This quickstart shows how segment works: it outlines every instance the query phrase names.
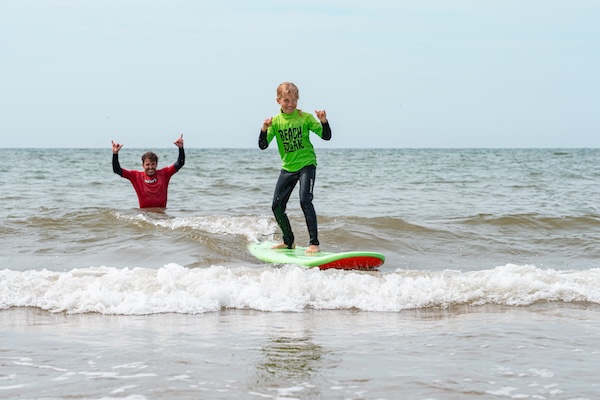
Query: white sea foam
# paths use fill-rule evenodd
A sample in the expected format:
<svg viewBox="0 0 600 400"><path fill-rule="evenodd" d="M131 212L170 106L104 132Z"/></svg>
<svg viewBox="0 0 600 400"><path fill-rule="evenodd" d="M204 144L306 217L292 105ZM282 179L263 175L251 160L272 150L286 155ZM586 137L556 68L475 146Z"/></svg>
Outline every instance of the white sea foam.
<svg viewBox="0 0 600 400"><path fill-rule="evenodd" d="M431 307L445 308L465 304L476 305L493 304L515 306L529 305L538 302L587 302L600 304L600 269L562 271L510 264L492 269L472 272L399 270L388 273L372 273L310 269L293 266L254 268L228 268L221 266L191 269L175 264L169 264L159 269L98 267L80 268L65 272L0 270L0 308L20 307L35 307L54 312L80 313L95 312L104 314L137 315L161 313L183 313L192 314L214 312L223 309L250 309L273 312L284 311L299 312L308 308L319 309L351 309L388 312Z"/></svg>
<svg viewBox="0 0 600 400"><path fill-rule="evenodd" d="M277 226L272 216L258 215L230 216L226 215L214 215L187 217L166 217L161 214L141 213L131 214L120 212L114 212L118 219L127 220L137 223L149 224L154 226L172 230L185 229L189 229L196 230L211 234L234 235L240 235L245 237L250 241L256 241L272 234L278 230Z"/></svg>

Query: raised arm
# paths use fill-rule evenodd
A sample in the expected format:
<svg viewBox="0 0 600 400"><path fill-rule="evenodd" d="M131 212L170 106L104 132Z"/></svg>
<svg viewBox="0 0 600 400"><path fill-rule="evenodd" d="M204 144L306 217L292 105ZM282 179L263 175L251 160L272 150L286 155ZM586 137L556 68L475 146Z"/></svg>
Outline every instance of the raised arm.
<svg viewBox="0 0 600 400"><path fill-rule="evenodd" d="M258 145L261 150L268 148L269 144L267 140L267 132L272 123L272 117L265 119L259 135Z"/></svg>
<svg viewBox="0 0 600 400"><path fill-rule="evenodd" d="M184 147L183 134L181 134L181 136L173 143L179 148L179 152L177 161L175 162L174 166L177 171L183 167L185 163L185 154Z"/></svg>
<svg viewBox="0 0 600 400"><path fill-rule="evenodd" d="M329 122L326 122L322 123L323 128L322 139L327 141L330 140L332 136L332 132L330 127Z"/></svg>
<svg viewBox="0 0 600 400"><path fill-rule="evenodd" d="M121 176L123 175L123 171L120 165L118 157L118 153L122 147L124 145L112 141L112 147L113 155L112 160L113 172Z"/></svg>
<svg viewBox="0 0 600 400"><path fill-rule="evenodd" d="M323 127L322 139L327 141L331 139L332 134L331 129L329 123L327 119L326 111L324 110L315 110L315 113L317 117L321 123Z"/></svg>

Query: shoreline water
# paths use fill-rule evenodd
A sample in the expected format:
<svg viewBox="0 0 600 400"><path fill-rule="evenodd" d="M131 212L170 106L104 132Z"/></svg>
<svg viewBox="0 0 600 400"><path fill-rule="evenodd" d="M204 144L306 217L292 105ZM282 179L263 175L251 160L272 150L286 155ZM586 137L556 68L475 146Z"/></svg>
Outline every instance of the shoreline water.
<svg viewBox="0 0 600 400"><path fill-rule="evenodd" d="M15 399L281 399L597 399L600 391L595 375L600 347L600 207L599 149L561 150L320 150L315 197L323 250L374 250L386 255L386 263L375 273L306 270L296 266L263 264L248 253L247 244L279 237L269 205L279 166L276 152L267 155L256 150L188 150L186 166L171 180L168 209L161 214L139 210L131 184L112 173L109 149L79 150L0 150L3 177L0 192L0 398ZM306 239L303 217L294 193L287 209L300 244ZM139 151L122 149L122 167L135 168L139 163ZM162 166L176 160L176 149L160 150Z"/></svg>
<svg viewBox="0 0 600 400"><path fill-rule="evenodd" d="M248 310L227 310L201 315L163 314L147 316L109 316L97 314L78 314L50 313L32 308L16 308L0 311L0 321L11 347L0 352L1 369L8 372L0 382L0 395L4 398L49 399L85 398L90 399L174 399L204 398L219 399L243 398L352 399L465 399L530 398L593 399L600 391L595 372L580 366L593 364L600 354L598 305L542 303L526 307L484 306L461 306L450 309L426 309L389 313L307 310L301 313L270 313Z"/></svg>

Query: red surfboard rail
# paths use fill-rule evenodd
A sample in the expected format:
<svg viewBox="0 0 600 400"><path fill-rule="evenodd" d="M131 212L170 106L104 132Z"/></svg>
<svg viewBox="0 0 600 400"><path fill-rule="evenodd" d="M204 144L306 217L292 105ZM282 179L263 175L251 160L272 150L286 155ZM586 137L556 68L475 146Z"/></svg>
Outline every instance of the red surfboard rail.
<svg viewBox="0 0 600 400"><path fill-rule="evenodd" d="M385 262L381 258L366 256L357 256L341 259L320 265L319 268L323 270L328 269L360 270L374 270L381 266Z"/></svg>

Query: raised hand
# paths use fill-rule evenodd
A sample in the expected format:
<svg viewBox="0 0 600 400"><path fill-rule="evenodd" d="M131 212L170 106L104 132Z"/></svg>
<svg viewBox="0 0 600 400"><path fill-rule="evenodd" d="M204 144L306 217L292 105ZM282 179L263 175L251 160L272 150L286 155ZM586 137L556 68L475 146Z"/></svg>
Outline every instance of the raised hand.
<svg viewBox="0 0 600 400"><path fill-rule="evenodd" d="M326 123L327 121L326 111L324 110L315 110L315 113L317 117L321 122L322 123Z"/></svg>
<svg viewBox="0 0 600 400"><path fill-rule="evenodd" d="M183 138L183 134L181 134L181 135L177 140L173 142L177 147L182 148L183 148L184 144Z"/></svg>
<svg viewBox="0 0 600 400"><path fill-rule="evenodd" d="M122 144L117 143L113 141L111 141L112 143L112 150L114 154L118 154L118 153L123 146Z"/></svg>
<svg viewBox="0 0 600 400"><path fill-rule="evenodd" d="M272 124L272 117L266 118L261 129L262 132L266 132L268 129Z"/></svg>

